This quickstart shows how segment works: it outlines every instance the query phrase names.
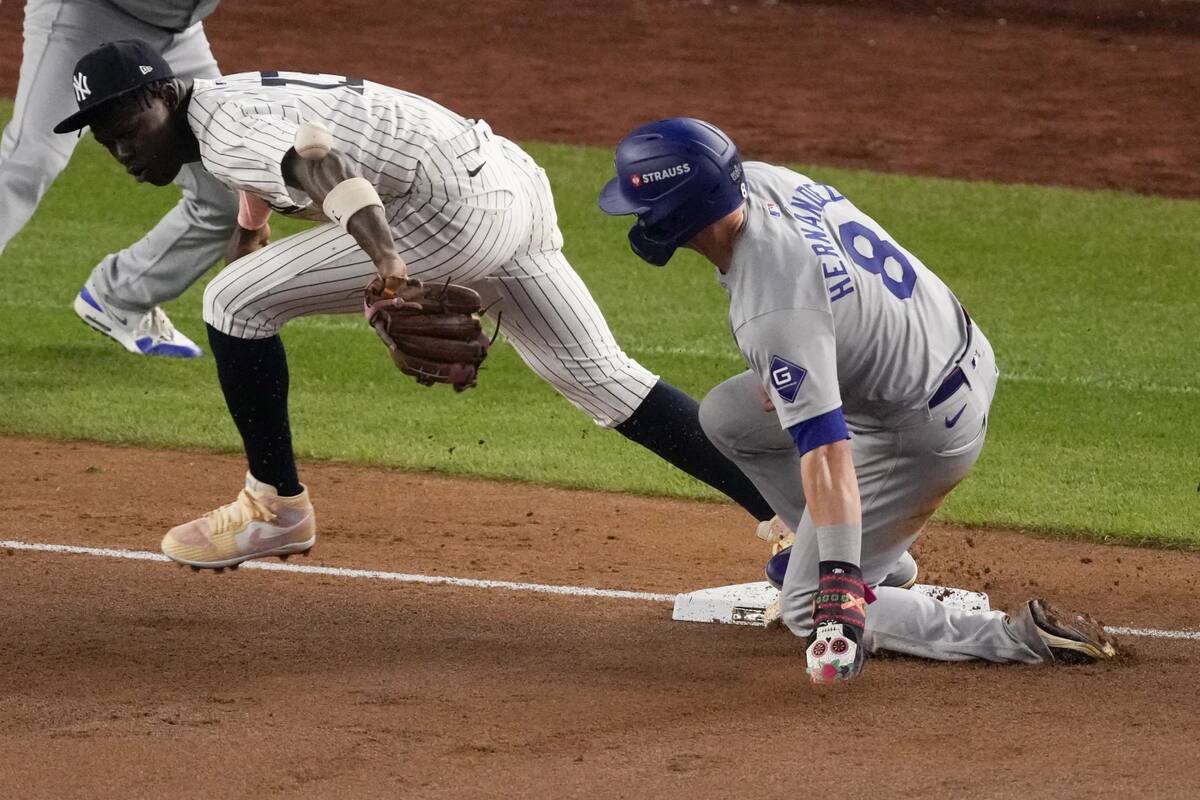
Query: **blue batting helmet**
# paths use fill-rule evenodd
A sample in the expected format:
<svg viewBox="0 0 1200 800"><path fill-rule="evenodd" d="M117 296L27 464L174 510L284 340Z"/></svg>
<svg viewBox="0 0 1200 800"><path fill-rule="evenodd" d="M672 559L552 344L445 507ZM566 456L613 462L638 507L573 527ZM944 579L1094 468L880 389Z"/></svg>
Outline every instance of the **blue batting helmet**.
<svg viewBox="0 0 1200 800"><path fill-rule="evenodd" d="M654 122L632 131L618 145L615 158L617 174L602 190L599 200L600 208L609 215L637 214L638 220L628 233L634 253L655 266L664 266L678 247L685 244L704 228L737 209L746 199L746 191L740 155L735 144L715 126L697 119L679 117Z"/></svg>

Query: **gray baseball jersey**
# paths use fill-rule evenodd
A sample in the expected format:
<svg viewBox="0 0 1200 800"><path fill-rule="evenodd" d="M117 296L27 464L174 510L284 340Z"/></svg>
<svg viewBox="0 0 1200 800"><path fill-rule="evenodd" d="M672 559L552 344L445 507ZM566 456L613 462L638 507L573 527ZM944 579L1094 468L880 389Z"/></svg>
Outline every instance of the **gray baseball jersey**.
<svg viewBox="0 0 1200 800"><path fill-rule="evenodd" d="M131 16L143 22L170 32L179 33L208 17L215 9L220 0L106 0Z"/></svg>
<svg viewBox="0 0 1200 800"><path fill-rule="evenodd" d="M789 432L782 430L842 407L852 436L850 444L862 505L861 565L866 582L878 585L905 554L943 498L968 474L982 450L998 374L992 349L979 327L970 323L949 288L874 221L833 188L784 168L751 162L744 165L748 190L745 227L735 246L731 268L720 279L730 293L730 321L740 349L752 369L713 388L702 402L701 419L706 434L751 480L796 536L781 593L782 619L798 637L812 632L813 601L819 584L820 543L800 483L800 453ZM887 650L942 660L982 659L1036 663L1050 658L1026 609L1010 618L999 610L973 615L953 610L925 595L880 586L868 611L863 644L872 652ZM767 386L779 421L762 412L757 386ZM935 393L955 367L965 378L935 400Z"/></svg>
<svg viewBox="0 0 1200 800"><path fill-rule="evenodd" d="M842 407L848 421L864 426L888 425L921 409L965 348L966 322L958 302L945 284L867 215L833 188L785 168L749 161L744 165L748 191L745 226L736 244L730 271L718 277L730 296L730 323L741 352L769 391L783 428Z"/></svg>

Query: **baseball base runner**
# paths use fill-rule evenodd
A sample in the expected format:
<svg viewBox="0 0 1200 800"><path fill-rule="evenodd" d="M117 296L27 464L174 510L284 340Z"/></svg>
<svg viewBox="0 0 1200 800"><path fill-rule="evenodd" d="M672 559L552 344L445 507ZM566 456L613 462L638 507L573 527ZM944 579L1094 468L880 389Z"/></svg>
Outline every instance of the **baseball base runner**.
<svg viewBox="0 0 1200 800"><path fill-rule="evenodd" d="M1034 663L1056 659L1113 657L1115 648L1099 624L1079 615L1062 614L1035 599L1011 616L997 611L968 615L887 581L944 497L966 476L982 450L998 373L990 342L943 281L837 189L780 166L742 161L734 143L719 129L698 119L676 118L645 125L626 136L616 148L616 174L599 197L604 212L637 216L628 236L635 253L654 265L664 265L681 245L697 251L716 266L718 279L730 296L729 323L749 369L712 389L702 402L701 421L707 434L752 480L795 537L793 545L773 558L767 575L782 585L781 618L794 634L808 643L808 674L818 683L852 679L861 671L866 653L887 650L935 659Z"/></svg>

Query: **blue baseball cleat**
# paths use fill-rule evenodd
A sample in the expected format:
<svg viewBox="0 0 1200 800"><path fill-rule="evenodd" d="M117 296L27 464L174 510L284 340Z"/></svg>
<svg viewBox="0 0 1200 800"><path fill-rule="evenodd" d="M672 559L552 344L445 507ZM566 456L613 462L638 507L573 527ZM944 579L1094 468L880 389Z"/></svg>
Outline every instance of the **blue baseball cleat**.
<svg viewBox="0 0 1200 800"><path fill-rule="evenodd" d="M175 329L163 311L158 307L141 313L103 307L85 285L76 297L73 305L75 313L89 326L118 342L128 351L140 355L180 358L196 358L203 355L203 351L189 338Z"/></svg>
<svg viewBox="0 0 1200 800"><path fill-rule="evenodd" d="M916 583L919 569L915 559L906 551L900 558L887 576L877 586L908 589ZM791 546L787 546L773 555L767 563L765 569L766 580L777 589L781 589L790 558Z"/></svg>

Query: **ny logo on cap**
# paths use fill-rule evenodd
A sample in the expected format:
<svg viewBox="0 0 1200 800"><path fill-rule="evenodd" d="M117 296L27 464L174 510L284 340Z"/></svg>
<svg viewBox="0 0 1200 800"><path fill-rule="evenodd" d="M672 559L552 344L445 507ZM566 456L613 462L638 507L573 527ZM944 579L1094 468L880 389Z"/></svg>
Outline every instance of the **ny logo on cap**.
<svg viewBox="0 0 1200 800"><path fill-rule="evenodd" d="M88 85L88 77L82 73L76 73L73 79L73 87L77 102L82 102L86 97L90 96L91 91Z"/></svg>
<svg viewBox="0 0 1200 800"><path fill-rule="evenodd" d="M797 393L807 375L807 370L800 366L773 354L770 364L770 378L772 386L783 399L789 403L794 402Z"/></svg>

